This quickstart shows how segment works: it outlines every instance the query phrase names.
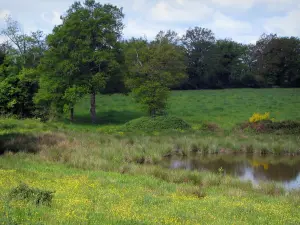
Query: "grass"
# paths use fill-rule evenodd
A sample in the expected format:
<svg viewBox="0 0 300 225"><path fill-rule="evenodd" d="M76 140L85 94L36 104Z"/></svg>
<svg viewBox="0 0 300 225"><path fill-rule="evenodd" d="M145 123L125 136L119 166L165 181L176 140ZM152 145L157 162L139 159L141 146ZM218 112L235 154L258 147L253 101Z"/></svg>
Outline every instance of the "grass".
<svg viewBox="0 0 300 225"><path fill-rule="evenodd" d="M194 126L202 124L205 122L211 122L217 124L224 129L231 129L237 124L248 120L254 112L258 112L262 113L271 112L271 117L275 117L276 120L300 120L299 107L300 109L300 89L227 89L225 90L182 91L174 91L171 96L168 108L168 114L182 119ZM97 109L98 123L104 125L110 124L117 125L123 124L129 121L145 115L140 106L134 102L131 96L126 96L117 94L110 96L97 96ZM89 95L77 105L75 109L77 124L86 125L90 124L89 111Z"/></svg>
<svg viewBox="0 0 300 225"><path fill-rule="evenodd" d="M183 119L191 125L193 129L161 130L152 129L148 132L128 132L122 129L126 123L134 119L138 121L145 115L129 96L116 95L108 96L97 96L98 125L90 125L88 99L84 99L76 107L75 123L70 125L67 121L42 123L38 120L20 120L9 118L0 118L0 224L187 224L269 224L300 224L300 191L285 192L277 183L264 183L256 186L219 173L178 170L172 170L161 167L160 162L166 157L175 155L188 157L200 154L225 152L232 153L242 152L247 153L268 154L264 160L272 162L294 164L293 155L299 154L300 138L299 134L257 133L236 129L236 125L246 121L255 112L271 112L271 116L278 120L300 120L298 111L300 89L237 89L235 90L173 92L168 110L169 116ZM18 187L25 187L19 184L25 184L27 193L35 197L33 193L52 193L51 204L35 204L36 200L24 201L24 197L11 198L11 193ZM278 156L289 152L290 156Z"/></svg>
<svg viewBox="0 0 300 225"><path fill-rule="evenodd" d="M0 204L0 224L7 224L132 224L232 224L233 220L238 224L300 224L299 207L299 198L295 198L295 194L284 195L279 191L273 191L270 195L269 190L274 190L273 186L264 192L249 188L249 184L243 186L231 178L223 178L222 182L215 182L215 175L211 174L203 175L202 179L209 181L208 186L198 187L189 183L179 184L171 183L149 176L131 175L109 172L79 170L70 168L60 164L46 163L25 160L23 156L6 156L0 158L0 189L1 193ZM51 206L38 205L20 200L6 201L11 189L18 186L21 181L33 188L55 191Z"/></svg>

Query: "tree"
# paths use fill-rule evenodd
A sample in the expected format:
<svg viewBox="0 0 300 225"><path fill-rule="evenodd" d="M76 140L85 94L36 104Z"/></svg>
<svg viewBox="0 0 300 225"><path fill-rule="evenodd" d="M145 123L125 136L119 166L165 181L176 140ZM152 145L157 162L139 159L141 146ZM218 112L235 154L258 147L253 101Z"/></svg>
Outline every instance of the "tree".
<svg viewBox="0 0 300 225"><path fill-rule="evenodd" d="M86 91L85 87L82 87L73 85L73 86L68 88L65 92L63 98L63 100L65 100L64 108L64 112L70 112L70 121L74 121L74 109L75 105L78 101L78 99L81 99L84 95L86 92Z"/></svg>
<svg viewBox="0 0 300 225"><path fill-rule="evenodd" d="M67 46L70 44L67 41L61 42L62 38L63 38L62 33L57 32L56 35L48 35L47 40L48 48L41 61L38 68L41 74L39 82L40 86L39 90L34 99L37 106L42 109L46 109L43 114L47 117L57 117L69 110L70 114L70 120L73 121L74 115L73 117L74 112L72 104L79 100L73 98L82 96L75 93L72 98L72 102L69 98L70 93L69 89L72 90L83 89L84 83L80 84L79 75L79 69L76 61L72 61L71 54L73 50Z"/></svg>
<svg viewBox="0 0 300 225"><path fill-rule="evenodd" d="M185 48L188 59L187 68L187 72L189 76L187 83L185 83L184 88L190 88L197 89L202 87L206 87L210 76L213 74L215 60L213 52L214 46L216 41L214 35L212 31L208 29L197 27L187 30L186 34L182 37L182 43Z"/></svg>
<svg viewBox="0 0 300 225"><path fill-rule="evenodd" d="M50 74L52 81L50 82L45 81L45 85L55 82L56 77L61 76L56 81L65 84L60 93L60 99L62 99L68 89L76 86L85 89L91 97L90 110L92 122L96 123L96 94L104 91L109 81L113 80L113 77L121 73L122 66L121 65L123 58L119 41L123 27L122 20L124 16L121 9L109 4L103 4L97 3L93 0L87 0L82 4L76 1L69 9L66 15L62 16L62 24L54 28L53 33L48 36L47 41L49 48L49 52L45 69L55 67L55 65L60 64L55 70L56 74ZM44 90L52 88L45 87Z"/></svg>
<svg viewBox="0 0 300 225"><path fill-rule="evenodd" d="M36 69L43 54L45 47L42 32L38 31L29 35L23 33L18 22L9 17L6 21L7 27L0 32L8 38L7 43L1 46L0 78L0 103L1 113L6 114L14 114L23 117L29 117L34 116L36 109L33 101L33 97L38 89L38 79L39 75Z"/></svg>
<svg viewBox="0 0 300 225"><path fill-rule="evenodd" d="M223 40L217 40L215 48L215 54L217 54L218 60L215 65L215 71L217 78L217 83L219 88L238 87L242 85L242 77L248 74L249 70L246 60L247 54L247 48L246 46L233 41L228 39Z"/></svg>
<svg viewBox="0 0 300 225"><path fill-rule="evenodd" d="M18 115L22 117L30 117L34 115L35 110L35 106L33 100L34 95L37 91L38 87L37 79L38 75L36 69L29 69L23 68L18 74L12 75L11 74L4 79L0 83L0 105L1 113Z"/></svg>
<svg viewBox="0 0 300 225"><path fill-rule="evenodd" d="M253 55L254 63L252 64L254 73L256 74L263 85L264 86L274 85L272 80L265 79L267 78L264 76L266 70L265 63L265 58L266 48L269 43L274 39L278 37L277 36L276 34L262 34L260 38L256 43L256 44L253 49Z"/></svg>
<svg viewBox="0 0 300 225"><path fill-rule="evenodd" d="M5 44L0 44L0 66L4 63L6 55L7 55L7 48Z"/></svg>
<svg viewBox="0 0 300 225"><path fill-rule="evenodd" d="M22 31L21 26L18 21L13 20L11 17L6 17L6 28L1 31L1 34L7 37L9 42L11 46L16 47L15 53L20 61L20 66L23 67L32 68L37 66L41 57L46 48L43 31L32 32L31 35L26 34Z"/></svg>
<svg viewBox="0 0 300 225"><path fill-rule="evenodd" d="M126 61L129 71L127 78L127 86L132 90L137 102L143 104L150 116L155 116L164 113L167 105L167 100L169 92L169 88L179 84L186 78L185 72L186 68L185 63L185 55L183 49L172 41L178 35L173 32L169 31L165 33L161 32L157 35L155 40L150 42L142 39L132 39L125 43Z"/></svg>
<svg viewBox="0 0 300 225"><path fill-rule="evenodd" d="M300 67L300 39L293 37L288 38L286 37L276 37L269 41L265 46L264 51L260 60L260 65L262 65L260 72L266 81L268 86L272 85L284 87L299 86L300 76L299 77Z"/></svg>

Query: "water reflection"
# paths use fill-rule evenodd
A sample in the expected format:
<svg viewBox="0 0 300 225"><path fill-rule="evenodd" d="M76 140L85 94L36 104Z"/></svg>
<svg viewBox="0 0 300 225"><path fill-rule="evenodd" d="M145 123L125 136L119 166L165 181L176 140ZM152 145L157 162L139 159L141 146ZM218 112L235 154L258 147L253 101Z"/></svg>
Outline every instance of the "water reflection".
<svg viewBox="0 0 300 225"><path fill-rule="evenodd" d="M281 183L286 189L300 189L300 157L296 157L282 156L283 157L267 156L264 157L255 155L212 155L200 156L198 155L190 158L172 158L164 160L164 166L174 169L199 170L207 170L217 172L220 167L224 168L225 173L238 177L243 180L249 180L256 184L262 181L273 181Z"/></svg>

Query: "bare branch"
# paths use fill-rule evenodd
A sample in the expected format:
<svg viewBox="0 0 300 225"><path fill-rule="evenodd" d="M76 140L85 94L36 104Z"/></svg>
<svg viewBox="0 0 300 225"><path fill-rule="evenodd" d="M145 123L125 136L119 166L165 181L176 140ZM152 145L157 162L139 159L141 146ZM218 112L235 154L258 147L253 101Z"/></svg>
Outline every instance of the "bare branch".
<svg viewBox="0 0 300 225"><path fill-rule="evenodd" d="M141 61L140 61L138 52L135 48L137 59L137 61L141 67L143 66Z"/></svg>

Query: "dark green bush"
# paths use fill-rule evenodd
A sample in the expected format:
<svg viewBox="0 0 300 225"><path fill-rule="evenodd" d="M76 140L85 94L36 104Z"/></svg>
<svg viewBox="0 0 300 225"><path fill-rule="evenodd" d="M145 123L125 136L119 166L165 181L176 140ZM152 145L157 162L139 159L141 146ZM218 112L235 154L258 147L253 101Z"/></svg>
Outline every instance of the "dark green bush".
<svg viewBox="0 0 300 225"><path fill-rule="evenodd" d="M191 128L191 126L183 120L179 118L171 116L159 116L157 117L143 117L130 121L123 126L123 128L127 131L142 131L149 132L165 130L186 130Z"/></svg>
<svg viewBox="0 0 300 225"><path fill-rule="evenodd" d="M262 121L254 123L245 123L239 126L244 130L246 129L251 130L252 130L256 132L263 133L269 133L273 132L281 134L300 134L300 122L296 121L284 121L274 122L267 120L269 121Z"/></svg>
<svg viewBox="0 0 300 225"><path fill-rule="evenodd" d="M9 194L9 199L12 200L21 200L34 203L34 204L39 205L45 205L50 206L52 201L53 195L54 192L39 189L31 188L25 184L21 184L15 188L13 188Z"/></svg>
<svg viewBox="0 0 300 225"><path fill-rule="evenodd" d="M266 125L267 129L276 130L282 130L291 131L300 132L300 122L296 121L282 121L280 122L270 122L266 123Z"/></svg>

